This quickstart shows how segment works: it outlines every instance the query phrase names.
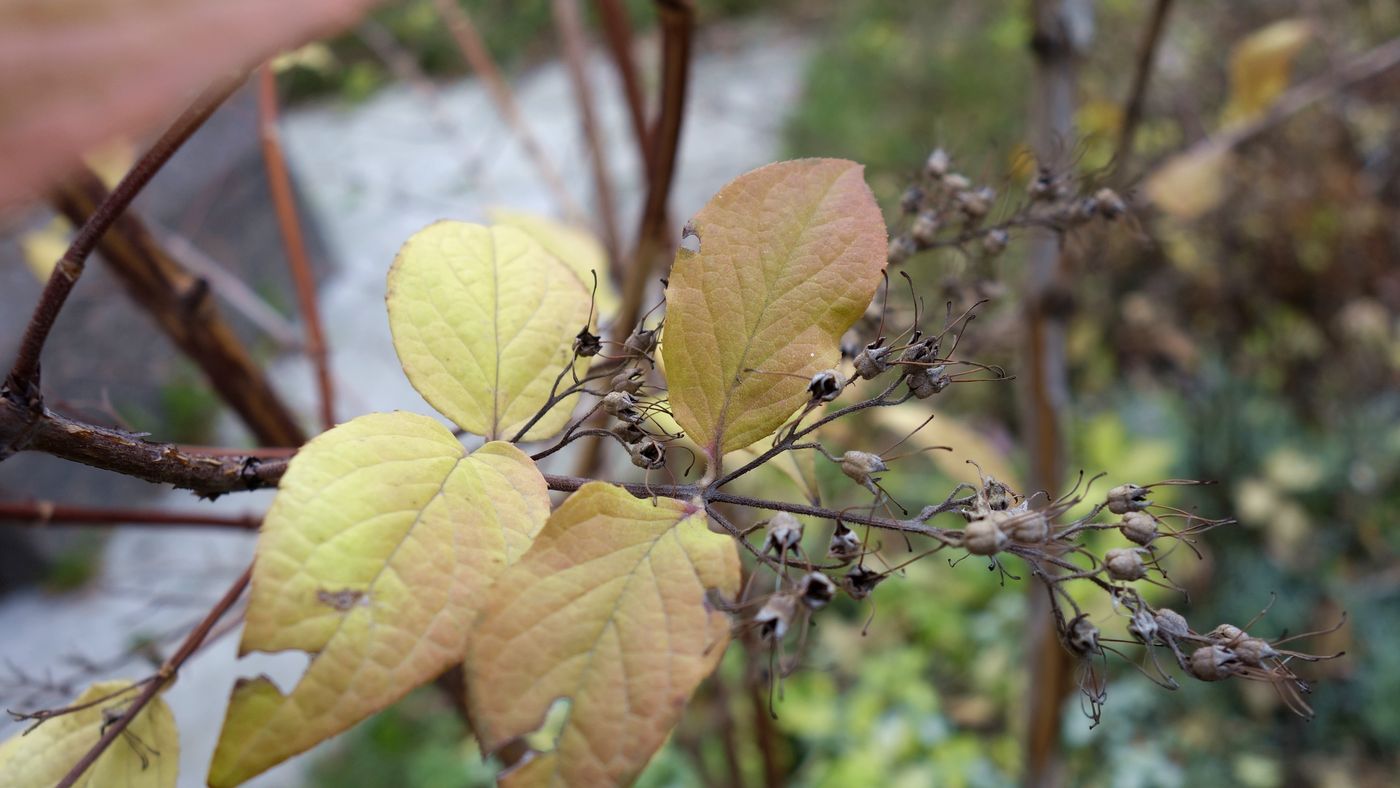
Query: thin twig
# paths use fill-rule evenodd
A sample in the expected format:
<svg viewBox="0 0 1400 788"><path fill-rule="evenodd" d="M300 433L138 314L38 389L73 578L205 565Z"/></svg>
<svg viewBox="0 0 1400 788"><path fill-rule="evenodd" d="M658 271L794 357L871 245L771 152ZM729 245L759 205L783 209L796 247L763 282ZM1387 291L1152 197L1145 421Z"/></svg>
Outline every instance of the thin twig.
<svg viewBox="0 0 1400 788"><path fill-rule="evenodd" d="M0 521L11 521L17 524L42 527L54 524L179 526L214 526L253 530L258 528L264 517L258 514L222 515L199 512L184 512L161 510L81 506L60 504L45 500L23 502L0 502Z"/></svg>
<svg viewBox="0 0 1400 788"><path fill-rule="evenodd" d="M175 676L180 668L200 646L218 621L237 601L249 583L253 567L249 566L235 581L225 594L200 623L187 637L178 650L162 664L156 675L126 709L122 716L106 728L99 740L57 784L57 788L71 788L117 738L122 734L135 718Z"/></svg>
<svg viewBox="0 0 1400 788"><path fill-rule="evenodd" d="M242 82L243 75L225 77L203 93L176 120L119 182L108 197L81 226L69 247L52 272L20 343L19 353L3 387L12 394L36 403L40 401L38 388L39 362L44 345L58 315L102 236L171 157L208 119Z"/></svg>
<svg viewBox="0 0 1400 788"><path fill-rule="evenodd" d="M1143 113L1148 84L1173 0L1155 0L1151 18L1139 46L1133 80L1125 108L1113 159L1118 173L1125 173L1128 161L1132 156L1135 134Z"/></svg>
<svg viewBox="0 0 1400 788"><path fill-rule="evenodd" d="M552 7L562 52L573 88L580 115L582 130L590 151L590 162L593 175L598 213L603 232L603 241L611 260L619 260L621 248L614 195L609 175L604 145L595 115L595 99L587 71L587 45L577 0L553 0Z"/></svg>
<svg viewBox="0 0 1400 788"><path fill-rule="evenodd" d="M561 177L526 123L512 92L467 12L454 0L434 0L434 6L447 25L449 31L464 58L486 87L499 113L516 136L568 219L573 222L582 223L583 213L568 191Z"/></svg>
<svg viewBox="0 0 1400 788"><path fill-rule="evenodd" d="M264 66L258 74L258 102L260 137L266 172L287 259L292 272L300 310L306 330L306 351L315 367L319 401L319 411L322 429L330 429L335 425L334 404L334 390L312 272L290 178L280 143L279 116L276 76L270 67Z"/></svg>

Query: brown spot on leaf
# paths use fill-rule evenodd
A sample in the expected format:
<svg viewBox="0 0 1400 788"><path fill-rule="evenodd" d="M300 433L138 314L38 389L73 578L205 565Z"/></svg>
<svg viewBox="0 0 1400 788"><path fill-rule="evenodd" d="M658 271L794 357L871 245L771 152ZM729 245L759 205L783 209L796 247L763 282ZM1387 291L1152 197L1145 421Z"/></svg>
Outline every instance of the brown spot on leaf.
<svg viewBox="0 0 1400 788"><path fill-rule="evenodd" d="M347 588L336 591L330 591L323 589L317 590L317 598L319 602L330 606L340 611L347 611L362 600L365 596L365 592Z"/></svg>

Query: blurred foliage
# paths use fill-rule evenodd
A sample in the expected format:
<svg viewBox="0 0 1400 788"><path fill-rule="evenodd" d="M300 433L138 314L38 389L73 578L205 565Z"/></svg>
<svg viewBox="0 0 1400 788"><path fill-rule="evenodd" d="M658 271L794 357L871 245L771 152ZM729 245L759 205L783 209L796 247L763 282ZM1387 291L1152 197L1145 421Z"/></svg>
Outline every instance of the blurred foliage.
<svg viewBox="0 0 1400 788"><path fill-rule="evenodd" d="M1222 159L1219 202L1188 222L1139 211L1124 228L1069 238L1069 362L1073 391L1071 468L1110 472L1098 485L1181 476L1218 480L1216 486L1170 491L1171 504L1241 519L1200 539L1201 561L1179 548L1167 566L1192 599L1154 590L1153 601L1182 609L1199 627L1250 620L1278 592L1277 603L1252 631L1267 636L1328 626L1347 610L1349 625L1308 643L1313 652L1348 651L1346 659L1307 668L1318 718L1309 724L1288 714L1267 685L1185 683L1178 693L1157 689L1124 661L1115 661L1103 725L1091 730L1071 699L1062 729L1071 785L1387 785L1400 764L1400 666L1400 464L1400 185L1400 79L1392 74L1315 106ZM647 786L762 784L768 767L800 785L1002 785L1019 781L1024 716L1024 589L971 558L950 567L940 555L886 581L865 603L836 602L808 633L804 667L775 687L777 720L768 718L767 651L734 647L641 780ZM1024 2L827 2L782 5L795 24L819 23L803 96L786 129L791 154L843 156L863 161L878 196L890 207L931 148L942 144L966 173L1017 193L1032 169L1021 146L1030 72ZM1285 82L1319 73L1340 57L1400 34L1400 12L1394 4L1329 0L1311 3L1307 41L1301 41L1298 11L1267 0L1177 5L1161 52L1129 172L1106 173L1147 8L1135 0L1102 0L1092 53L1081 68L1076 165L1093 178L1116 178L1127 197L1168 156L1279 91L1276 81L1249 87L1249 107L1231 106L1231 48L1275 24L1287 24ZM413 784L408 763L442 758L441 785L474 785L490 776L452 721L414 719L402 704L356 732L336 762L351 765L320 779L324 785ZM1013 457L1016 385L957 386L941 395L928 441L936 444L943 419ZM552 51L547 4L466 3L502 62L518 64ZM1014 243L986 293L999 296L964 340L964 349L980 361L1016 366L1018 249ZM462 67L423 1L387 8L379 18L431 73L455 73ZM954 470L920 455L901 460L886 478L894 497L912 504L943 495ZM908 266L933 305L973 270L954 250L920 256ZM333 45L343 70L358 62L369 76L339 77L312 87L360 94L383 81L382 68L347 38ZM834 465L816 463L825 503L836 506L861 501ZM777 469L765 469L752 484L796 501L799 489ZM833 449L870 439L853 425L822 435ZM822 554L830 527L808 524L807 545ZM881 559L893 565L909 555L887 536ZM647 3L633 2L639 29L648 25ZM706 15L744 4L700 3Z"/></svg>

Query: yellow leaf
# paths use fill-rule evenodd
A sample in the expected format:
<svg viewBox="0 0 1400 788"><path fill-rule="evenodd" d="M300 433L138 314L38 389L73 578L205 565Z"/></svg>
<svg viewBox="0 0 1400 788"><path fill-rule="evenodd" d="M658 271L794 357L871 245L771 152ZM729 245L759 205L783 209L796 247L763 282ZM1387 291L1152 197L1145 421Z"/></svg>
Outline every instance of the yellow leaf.
<svg viewBox="0 0 1400 788"><path fill-rule="evenodd" d="M501 209L493 209L487 212L493 224L515 227L527 233L548 252L558 258L576 274L583 285L591 291L593 286L593 273L597 275L597 289L595 318L614 315L620 302L610 280L608 259L604 247L587 231L537 216Z"/></svg>
<svg viewBox="0 0 1400 788"><path fill-rule="evenodd" d="M83 157L85 164L92 170L107 189L114 189L123 177L129 172L136 162L137 152L135 144L128 138L117 138L85 153Z"/></svg>
<svg viewBox="0 0 1400 788"><path fill-rule="evenodd" d="M53 220L42 228L24 233L19 240L26 264L37 279L42 283L46 283L50 277L55 266L66 252L71 242L72 226L64 216L55 216Z"/></svg>
<svg viewBox="0 0 1400 788"><path fill-rule="evenodd" d="M325 42L316 41L304 45L296 49L279 54L271 60L270 65L275 73L281 74L296 68L302 68L321 75L332 75L340 65L340 60Z"/></svg>
<svg viewBox="0 0 1400 788"><path fill-rule="evenodd" d="M502 575L480 612L467 660L468 696L473 725L485 753L494 752L510 740L540 728L556 699L568 699L570 706L553 748L503 777L504 785L613 785L629 783L661 745L698 683L715 668L726 646L730 627L728 616L708 604L705 595L711 587L732 600L739 586L739 560L732 539L709 531L704 513L693 504L667 499L637 499L619 487L595 482L582 487L556 510L525 557Z"/></svg>
<svg viewBox="0 0 1400 788"><path fill-rule="evenodd" d="M1235 45L1232 51L1230 67L1230 96L1224 115L1226 124L1249 120L1262 114L1289 85L1293 59L1314 33L1312 23L1301 19L1284 19L1271 24L1253 33Z"/></svg>
<svg viewBox="0 0 1400 788"><path fill-rule="evenodd" d="M468 455L453 434L433 418L407 413L364 415L319 436L302 448L291 462L260 533L241 652L298 649L315 655L300 682L285 696L265 677L236 684L210 772L210 786L233 786L347 728L463 659L470 623L482 595L506 566L521 556L548 516L549 502L545 481L529 458L512 445L494 441Z"/></svg>
<svg viewBox="0 0 1400 788"><path fill-rule="evenodd" d="M572 340L588 319L590 292L574 272L521 229L444 221L433 224L411 237L400 251L388 276L387 306L394 344L409 380L431 405L466 430L495 439L510 439L548 400L552 385L571 356ZM544 438L562 428L571 415L572 400L552 409L525 437Z"/></svg>
<svg viewBox="0 0 1400 788"><path fill-rule="evenodd" d="M26 735L17 735L0 745L0 780L6 788L50 788L61 779L101 737L105 714L120 715L138 694L139 690L125 693L82 710L50 719ZM76 783L77 788L105 788L110 785L128 788L173 788L177 783L179 759L179 738L173 717L165 701L157 696L135 717L122 736L114 741ZM92 683L71 705L77 706L95 701L132 686L131 682L114 680Z"/></svg>
<svg viewBox="0 0 1400 788"><path fill-rule="evenodd" d="M1225 196L1225 172L1230 160L1230 152L1222 146L1206 142L1169 159L1150 174L1144 186L1144 193L1162 211L1179 219L1188 220L1198 217L1216 207Z"/></svg>
<svg viewBox="0 0 1400 788"><path fill-rule="evenodd" d="M742 175L721 189L690 223L697 235L677 253L667 290L667 339L664 350L670 402L677 420L709 457L713 473L721 456L769 435L807 400L807 378L839 361L839 338L867 308L879 283L887 254L885 222L857 163L832 159L805 159L769 165Z"/></svg>

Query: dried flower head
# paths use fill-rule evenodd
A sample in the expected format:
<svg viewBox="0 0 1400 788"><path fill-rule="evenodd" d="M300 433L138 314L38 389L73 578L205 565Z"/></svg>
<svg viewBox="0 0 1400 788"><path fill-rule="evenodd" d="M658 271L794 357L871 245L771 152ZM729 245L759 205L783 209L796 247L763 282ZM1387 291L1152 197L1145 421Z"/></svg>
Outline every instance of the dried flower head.
<svg viewBox="0 0 1400 788"><path fill-rule="evenodd" d="M809 609L814 611L822 609L834 599L837 589L835 582L821 572L812 571L804 575L798 584L798 594L803 604Z"/></svg>
<svg viewBox="0 0 1400 788"><path fill-rule="evenodd" d="M814 374L811 378L807 389L813 401L826 402L832 401L839 395L846 385L845 377L836 369L827 369Z"/></svg>

